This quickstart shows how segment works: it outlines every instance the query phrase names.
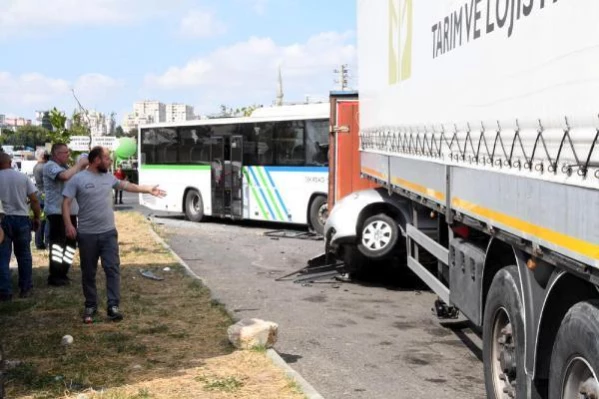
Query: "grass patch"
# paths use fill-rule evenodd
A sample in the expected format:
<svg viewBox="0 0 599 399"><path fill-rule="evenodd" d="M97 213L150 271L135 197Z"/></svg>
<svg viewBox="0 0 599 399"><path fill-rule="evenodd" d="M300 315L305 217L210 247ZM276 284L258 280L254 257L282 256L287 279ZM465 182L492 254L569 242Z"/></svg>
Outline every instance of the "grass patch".
<svg viewBox="0 0 599 399"><path fill-rule="evenodd" d="M204 384L204 390L210 391L233 392L239 390L244 384L238 377L234 376L228 376L223 378L217 377L199 376L195 379Z"/></svg>
<svg viewBox="0 0 599 399"><path fill-rule="evenodd" d="M107 321L105 305L106 297L104 273L99 265L97 277L99 312L92 325L82 324L83 299L78 259L70 272L71 285L59 288L46 286L48 252L34 250L34 297L0 304L0 339L6 359L13 365L7 370L5 396L12 398L42 398L75 397L82 392L90 399L97 398L212 398L234 397L247 398L299 398L287 386L286 377L259 353L234 352L227 339L226 330L232 321L223 304L211 298L210 290L198 280L192 278L153 237L149 223L140 214L117 212L121 263L121 305L125 318L120 324ZM139 269L149 270L165 279L157 282L140 275ZM61 338L67 334L74 336L73 345L61 347ZM209 382L197 382L198 367L203 375L213 376ZM16 273L13 273L13 287L16 287Z"/></svg>

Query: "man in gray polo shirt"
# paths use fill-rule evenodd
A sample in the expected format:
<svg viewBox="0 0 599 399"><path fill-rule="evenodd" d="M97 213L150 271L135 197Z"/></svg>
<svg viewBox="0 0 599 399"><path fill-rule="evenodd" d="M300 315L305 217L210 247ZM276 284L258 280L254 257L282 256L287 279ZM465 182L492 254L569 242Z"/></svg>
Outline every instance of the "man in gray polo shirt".
<svg viewBox="0 0 599 399"><path fill-rule="evenodd" d="M51 160L46 163L43 170L43 181L46 198L44 210L49 226L49 268L48 285L61 286L69 284L68 272L73 262L76 248L76 242L66 237L64 224L62 220L62 204L63 200L62 193L65 182L86 167L88 162L86 158L82 158L72 167L67 167L70 151L66 144L58 143L52 145L51 154ZM78 208L76 201L72 202L70 212L72 224L76 224Z"/></svg>
<svg viewBox="0 0 599 399"><path fill-rule="evenodd" d="M11 169L11 158L8 154L0 153L0 198L5 214L0 226L5 234L4 242L0 243L0 301L10 301L12 297L11 275L9 265L13 249L18 265L18 282L20 290L20 297L25 298L30 296L33 285L32 274L32 258L30 246L31 236L31 221L29 217L29 208L33 211L34 216L33 223L35 228L39 227L41 210L36 196L37 190L33 184L26 175Z"/></svg>
<svg viewBox="0 0 599 399"><path fill-rule="evenodd" d="M97 311L96 269L99 257L106 276L107 302L107 314L109 319L115 321L121 321L123 316L119 309L120 301L120 263L118 241L118 235L115 225L114 212L112 206L112 189L118 189L136 193L147 193L159 197L163 197L167 194L156 186L139 186L129 182L116 179L108 170L112 162L109 151L102 147L95 147L90 152L88 157L89 163L87 170L77 174L67 182L63 191L64 199L62 205L63 218L67 237L77 240L79 246L82 275L82 282L85 304L83 319L84 323L91 323ZM70 206L75 198L79 205L78 224L77 229L70 219Z"/></svg>

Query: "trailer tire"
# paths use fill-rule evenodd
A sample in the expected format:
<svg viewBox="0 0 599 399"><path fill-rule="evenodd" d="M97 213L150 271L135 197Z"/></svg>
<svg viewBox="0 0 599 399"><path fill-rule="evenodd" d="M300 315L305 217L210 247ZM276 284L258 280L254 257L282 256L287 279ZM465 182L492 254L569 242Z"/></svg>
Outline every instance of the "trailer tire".
<svg viewBox="0 0 599 399"><path fill-rule="evenodd" d="M319 195L314 198L310 204L309 215L310 224L313 230L317 233L321 235L323 234L326 221L328 217L328 208L327 199L325 196Z"/></svg>
<svg viewBox="0 0 599 399"><path fill-rule="evenodd" d="M526 397L526 378L524 362L524 333L523 306L518 288L519 284L519 278L516 266L509 266L499 271L494 277L489 290L484 310L483 331L483 358L485 382L487 398L498 399L509 397L522 398ZM509 393L506 397L506 389Z"/></svg>
<svg viewBox="0 0 599 399"><path fill-rule="evenodd" d="M562 322L557 334L551 357L549 380L549 399L566 399L583 397L587 398L598 397L599 393L599 383L597 379L599 370L599 319L599 301L580 302L572 307L567 313ZM586 395L580 395L584 388Z"/></svg>
<svg viewBox="0 0 599 399"><path fill-rule="evenodd" d="M399 238L399 230L397 222L389 216L383 213L379 213L366 219L362 225L359 238L358 249L363 255L370 259L382 259L392 254Z"/></svg>
<svg viewBox="0 0 599 399"><path fill-rule="evenodd" d="M196 189L192 189L187 192L185 196L184 209L185 217L189 220L195 222L200 222L204 218L204 214L203 201L200 193Z"/></svg>

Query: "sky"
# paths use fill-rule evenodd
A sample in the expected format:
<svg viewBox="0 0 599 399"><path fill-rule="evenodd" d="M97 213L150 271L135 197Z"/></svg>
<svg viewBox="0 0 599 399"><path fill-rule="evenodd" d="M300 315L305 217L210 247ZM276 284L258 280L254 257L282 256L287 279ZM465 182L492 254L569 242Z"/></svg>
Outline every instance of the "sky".
<svg viewBox="0 0 599 399"><path fill-rule="evenodd" d="M304 101L306 97L326 99L330 90L338 88L333 70L348 63L350 71L349 87L357 87L356 60L356 2L349 0L0 0L0 114L33 118L34 111L56 107L70 114L77 106L73 91L84 107L106 113L116 112L117 123L121 123L125 113L132 111L133 102L146 99L170 103L184 103L195 107L195 113L204 115L217 112L222 104L235 108L254 104L271 105L276 95L278 66L281 70L286 103Z"/></svg>

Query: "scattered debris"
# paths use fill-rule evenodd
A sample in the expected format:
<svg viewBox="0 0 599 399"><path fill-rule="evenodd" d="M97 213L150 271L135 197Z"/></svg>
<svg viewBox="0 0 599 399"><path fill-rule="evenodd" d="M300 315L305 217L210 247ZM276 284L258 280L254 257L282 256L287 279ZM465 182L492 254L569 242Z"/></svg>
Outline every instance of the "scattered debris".
<svg viewBox="0 0 599 399"><path fill-rule="evenodd" d="M140 274L144 277L152 280L161 281L165 278L155 275L152 271L140 269Z"/></svg>
<svg viewBox="0 0 599 399"><path fill-rule="evenodd" d="M337 260L331 253L324 253L309 260L308 265L297 270L275 279L275 281L284 281L293 279L294 283L302 283L303 286L310 286L306 283L313 283L319 280L330 278L335 278L346 273L344 263ZM320 283L339 283L335 280L331 280L329 281L320 281Z"/></svg>
<svg viewBox="0 0 599 399"><path fill-rule="evenodd" d="M319 234L312 232L301 231L287 230L275 230L271 231L268 231L263 234L269 237L274 240L278 240L280 238L289 238L302 239L313 240L318 241L323 240L323 236Z"/></svg>
<svg viewBox="0 0 599 399"><path fill-rule="evenodd" d="M170 267L167 267L163 268L163 271L168 272L171 270Z"/></svg>

